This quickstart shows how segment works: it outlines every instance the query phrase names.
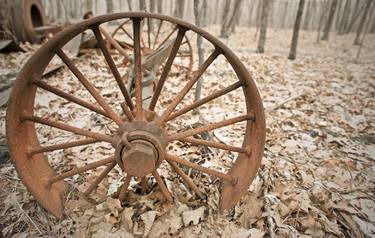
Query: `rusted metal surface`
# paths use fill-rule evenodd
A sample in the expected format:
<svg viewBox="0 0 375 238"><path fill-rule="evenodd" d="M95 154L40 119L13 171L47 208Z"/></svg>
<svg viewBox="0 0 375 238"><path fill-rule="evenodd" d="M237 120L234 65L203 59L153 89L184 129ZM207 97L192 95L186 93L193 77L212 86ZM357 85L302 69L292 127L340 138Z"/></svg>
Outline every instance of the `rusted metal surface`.
<svg viewBox="0 0 375 238"><path fill-rule="evenodd" d="M107 166L88 187L84 194L88 197L115 166L120 166L126 175L118 194L120 200L126 199L126 193L132 178L142 181L142 192L147 190L147 176L153 176L167 201L173 201L172 196L157 170L163 161L169 163L172 168L199 197L205 197L187 174L178 166L183 166L220 178L222 182L220 210L230 209L244 195L255 176L260 165L265 141L265 123L262 102L254 82L242 63L222 42L203 30L193 25L171 17L141 12L131 12L106 15L90 18L63 31L51 39L34 54L18 75L12 93L7 113L7 139L12 160L22 180L39 203L50 212L60 218L63 214L63 196L67 186L65 178L91 170L101 166ZM92 29L113 75L115 80L118 76L118 70L102 38L100 24L113 20L127 21L133 25L132 45L134 61L129 65L135 82L133 98L129 98L132 94L122 85L122 81L116 80L120 90L124 95L120 103L125 115L121 116L116 113L89 80L84 77L80 70L64 52L61 47L86 29ZM186 85L168 105L160 116L155 110L159 96L185 34L186 30L198 34L213 44L216 49L199 69L194 77L182 82ZM164 57L166 61L150 103L146 106L144 102L143 75L144 64L141 60L145 51L141 49L141 21L150 18L173 23L178 32L167 57L156 54L156 58ZM37 86L108 118L117 125L117 130L109 134L105 134L71 126L64 122L36 116L34 114L34 103ZM170 120L228 93L240 87L243 91L247 112L243 115L212 123L196 128L178 132L170 131L166 129ZM239 81L223 89L219 90L184 108L173 111L200 76L217 57L222 54L232 67ZM88 146L98 142L106 142L111 144L115 151L113 155L67 172L58 174L48 162L45 152L82 145ZM198 164L172 154L168 149L168 144L176 140L238 152L238 156L227 174ZM41 75L48 64L55 55L58 55L77 79L95 99L96 105L68 94L41 81ZM242 148L194 138L196 134L231 125L240 122L246 122ZM86 139L48 146L40 146L35 127L35 123L46 125L87 137Z"/></svg>

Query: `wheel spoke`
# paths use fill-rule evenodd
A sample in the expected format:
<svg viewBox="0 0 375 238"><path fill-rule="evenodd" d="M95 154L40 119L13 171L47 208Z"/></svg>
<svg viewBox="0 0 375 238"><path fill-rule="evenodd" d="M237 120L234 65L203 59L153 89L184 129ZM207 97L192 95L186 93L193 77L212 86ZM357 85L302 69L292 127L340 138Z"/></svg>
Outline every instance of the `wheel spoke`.
<svg viewBox="0 0 375 238"><path fill-rule="evenodd" d="M46 125L77 134L85 136L96 139L101 141L105 141L111 143L112 143L112 139L111 136L106 135L99 133L94 132L71 126L64 123L58 122L35 116L22 115L21 119L22 121L27 120L25 121L30 121Z"/></svg>
<svg viewBox="0 0 375 238"><path fill-rule="evenodd" d="M131 34L122 26L120 27L129 38L134 41L134 40Z"/></svg>
<svg viewBox="0 0 375 238"><path fill-rule="evenodd" d="M239 116L233 118L220 121L215 123L211 123L205 126L200 127L193 129L169 135L167 139L168 141L179 140L198 134L209 131L219 128L234 124L242 121L249 120L255 120L255 116L251 113Z"/></svg>
<svg viewBox="0 0 375 238"><path fill-rule="evenodd" d="M128 174L127 174L124 180L124 182L121 187L120 190L118 197L118 198L122 203L125 199L125 197L128 190L128 186L129 187L132 176Z"/></svg>
<svg viewBox="0 0 375 238"><path fill-rule="evenodd" d="M197 195L202 199L204 199L204 195L201 193L199 189L194 183L190 177L183 172L178 166L176 163L177 162L169 161L168 162L175 171L183 180L195 193Z"/></svg>
<svg viewBox="0 0 375 238"><path fill-rule="evenodd" d="M132 103L131 98L126 88L119 72L107 48L103 39L100 31L99 26L97 26L92 28L93 31L98 42L102 52L111 70L112 74L113 74L118 85L125 99L125 100L130 108L134 108ZM108 33L108 37L110 37L109 35Z"/></svg>
<svg viewBox="0 0 375 238"><path fill-rule="evenodd" d="M151 48L151 31L150 33L151 29L151 24L153 23L150 22L150 18L147 18L148 32L148 48Z"/></svg>
<svg viewBox="0 0 375 238"><path fill-rule="evenodd" d="M179 164L181 164L188 167L202 172L208 174L225 180L233 184L236 182L236 178L233 176L214 170L207 168L192 162L185 160L173 155L167 153L166 160L170 162L175 162Z"/></svg>
<svg viewBox="0 0 375 238"><path fill-rule="evenodd" d="M212 94L201 99L184 108L179 110L176 112L171 114L166 121L172 120L173 119L202 105L210 101L226 94L242 86L242 82L240 81L237 82L223 89L217 91Z"/></svg>
<svg viewBox="0 0 375 238"><path fill-rule="evenodd" d="M164 196L167 200L167 201L172 202L173 200L173 199L169 191L164 183L163 179L160 176L156 170L152 172L153 176L155 177L156 181L159 186L160 189Z"/></svg>
<svg viewBox="0 0 375 238"><path fill-rule="evenodd" d="M154 41L153 45L153 49L155 49L155 47L157 43L157 42L160 32L162 26L164 21L162 19L161 21L160 19L159 24L156 35Z"/></svg>
<svg viewBox="0 0 375 238"><path fill-rule="evenodd" d="M106 165L107 164L115 161L115 157L113 156L108 157L108 158L90 163L84 166L76 168L62 174L54 176L48 181L48 185L52 185L52 184L69 177L71 177L77 174L80 174L89 170L95 169L95 168Z"/></svg>
<svg viewBox="0 0 375 238"><path fill-rule="evenodd" d="M98 113L108 118L110 118L106 112L97 106L87 102L81 99L77 98L70 94L66 93L63 91L47 84L44 82L43 81L34 79L33 82L34 84L43 89L63 98L67 100L75 103L90 110Z"/></svg>
<svg viewBox="0 0 375 238"><path fill-rule="evenodd" d="M99 104L106 112L111 119L117 123L115 124L121 125L122 121L120 117L113 111L104 99L98 92L96 89L84 76L74 64L68 57L60 48L56 52L58 55L62 60L68 67L83 85L95 99Z"/></svg>
<svg viewBox="0 0 375 238"><path fill-rule="evenodd" d="M179 140L185 142L192 144L199 145L201 145L216 148L230 151L242 153L249 154L249 150L248 150L244 148L232 146L221 143L210 141L200 139L190 138L186 138Z"/></svg>
<svg viewBox="0 0 375 238"><path fill-rule="evenodd" d="M177 25L167 36L168 37L165 37L161 43L156 47L156 50L160 48L173 34L178 28L180 29L181 29L181 27L179 28Z"/></svg>
<svg viewBox="0 0 375 238"><path fill-rule="evenodd" d="M93 139L89 138L91 139L86 139L70 142L52 145L50 146L41 147L32 149L29 153L30 155L31 156L35 154L43 153L45 152L49 152L57 150L70 148L79 146L86 145L99 142L101 141L97 139Z"/></svg>
<svg viewBox="0 0 375 238"><path fill-rule="evenodd" d="M149 108L150 110L154 110L155 107L166 79L169 73L175 57L178 51L183 38L185 34L186 30L185 28L179 28L178 34L172 47L171 51L163 69L162 73L156 87L155 91L151 100Z"/></svg>
<svg viewBox="0 0 375 238"><path fill-rule="evenodd" d="M122 55L129 61L132 62L132 59L119 43L112 37L110 35L103 27L99 27L100 32L101 32L109 43ZM99 42L99 44L101 48L101 44ZM106 46L105 48L107 48Z"/></svg>
<svg viewBox="0 0 375 238"><path fill-rule="evenodd" d="M212 53L203 63L196 72L195 74L188 82L184 87L177 95L173 101L171 102L167 108L160 117L160 124L163 124L171 113L175 110L176 107L181 101L193 86L196 82L218 56L220 54L220 50L219 49L215 49Z"/></svg>
<svg viewBox="0 0 375 238"><path fill-rule="evenodd" d="M129 121L133 121L134 119L132 112L130 110L126 104L127 103L122 103L121 106L126 116Z"/></svg>
<svg viewBox="0 0 375 238"><path fill-rule="evenodd" d="M88 196L101 182L115 166L116 164L116 162L115 161L108 165L107 166L95 180L95 181L91 183L89 187L88 187L84 193L85 196Z"/></svg>
<svg viewBox="0 0 375 238"><path fill-rule="evenodd" d="M135 88L136 106L135 104L136 118L140 120L143 116L142 103L142 78L141 57L141 46L140 48L141 33L140 29L141 27L140 22L141 24L141 19L139 18L133 18L133 23L134 45L134 72L135 84Z"/></svg>

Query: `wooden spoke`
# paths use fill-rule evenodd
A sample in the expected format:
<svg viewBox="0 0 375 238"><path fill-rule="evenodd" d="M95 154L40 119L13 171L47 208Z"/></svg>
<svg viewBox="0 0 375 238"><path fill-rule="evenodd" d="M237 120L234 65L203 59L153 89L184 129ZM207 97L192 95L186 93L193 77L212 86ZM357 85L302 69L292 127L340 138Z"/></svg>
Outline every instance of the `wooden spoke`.
<svg viewBox="0 0 375 238"><path fill-rule="evenodd" d="M111 156L105 159L90 163L84 166L76 168L64 173L53 177L48 181L48 185L52 185L52 184L69 177L71 177L77 174L80 174L89 170L95 169L95 168L106 165L107 164L115 161L115 157L113 156Z"/></svg>
<svg viewBox="0 0 375 238"><path fill-rule="evenodd" d="M47 84L44 82L43 81L34 79L33 82L34 84L43 89L63 98L67 100L75 103L90 110L98 113L108 118L110 118L106 112L97 106L87 102L79 98L77 98L70 94L66 93L63 91Z"/></svg>
<svg viewBox="0 0 375 238"><path fill-rule="evenodd" d="M141 57L141 49L140 45L141 33L140 29L141 27L140 22L141 24L141 19L139 18L133 18L133 23L134 45L134 67L135 89L135 93L136 101L135 110L136 118L140 120L143 116L143 112L142 105L143 102L142 97L142 78Z"/></svg>
<svg viewBox="0 0 375 238"><path fill-rule="evenodd" d="M132 176L128 174L127 174L124 180L124 182L121 187L120 190L118 197L118 198L122 203L125 200L126 194L128 190L128 186L129 187Z"/></svg>
<svg viewBox="0 0 375 238"><path fill-rule="evenodd" d="M148 33L148 48L151 48L151 24L152 24L149 17L148 19L147 17L147 19L148 31L147 29Z"/></svg>
<svg viewBox="0 0 375 238"><path fill-rule="evenodd" d="M102 37L99 27L97 26L98 27L93 27L92 29L99 44L99 45L109 67L110 67L111 71L114 76L117 83L125 99L125 100L130 108L133 108L133 104L130 96L122 80L120 73L119 73L114 61L110 54ZM106 36L110 37L109 34Z"/></svg>
<svg viewBox="0 0 375 238"><path fill-rule="evenodd" d="M122 55L129 61L132 62L133 59L132 59L120 44L113 38L110 35L103 27L99 27L100 32L101 32L109 43Z"/></svg>
<svg viewBox="0 0 375 238"><path fill-rule="evenodd" d="M163 24L163 20L161 20L160 19L159 24L156 35L154 41L153 45L153 49L155 49L157 42L160 32L161 28Z"/></svg>
<svg viewBox="0 0 375 238"><path fill-rule="evenodd" d="M191 138L185 138L180 140L180 141L186 142L191 144L200 145L216 148L230 151L242 153L249 154L249 152L247 149L239 147L232 146L221 143L199 139Z"/></svg>
<svg viewBox="0 0 375 238"><path fill-rule="evenodd" d="M70 148L79 146L86 145L99 142L101 141L97 139L93 139L89 138L91 139L86 139L70 142L58 144L42 147L32 149L29 153L30 156L41 153L54 151L57 150Z"/></svg>
<svg viewBox="0 0 375 238"><path fill-rule="evenodd" d="M251 113L239 116L233 118L220 121L215 123L211 123L205 126L204 126L189 130L173 134L168 136L168 141L176 140L180 140L191 136L205 132L219 128L234 124L242 121L249 120L255 120L255 116Z"/></svg>
<svg viewBox="0 0 375 238"><path fill-rule="evenodd" d="M112 143L112 139L111 136L106 135L99 133L94 132L71 126L64 123L58 122L35 116L23 115L21 118L22 121L30 121L46 125L77 134L85 136L96 139L101 141L105 141L111 143Z"/></svg>
<svg viewBox="0 0 375 238"><path fill-rule="evenodd" d="M164 196L167 200L167 201L172 202L173 200L173 199L168 189L164 183L163 179L160 176L156 170L152 172L153 176L155 177L156 181L159 186L160 189Z"/></svg>
<svg viewBox="0 0 375 238"><path fill-rule="evenodd" d="M181 29L181 27L177 26L166 36L168 37L165 37L161 43L156 47L156 50L160 48L173 34L177 29Z"/></svg>
<svg viewBox="0 0 375 238"><path fill-rule="evenodd" d="M115 166L116 165L116 161L115 161L108 165L107 166L95 180L95 181L91 183L89 187L88 187L84 193L85 196L88 196L101 182Z"/></svg>
<svg viewBox="0 0 375 238"><path fill-rule="evenodd" d="M56 52L57 54L73 73L83 85L95 99L99 104L106 112L111 119L117 123L115 124L121 125L122 121L120 117L113 111L104 99L98 92L96 89L84 76L74 64L68 57L60 48Z"/></svg>
<svg viewBox="0 0 375 238"><path fill-rule="evenodd" d="M132 112L130 110L126 104L127 103L122 103L121 106L125 114L129 121L133 121L134 119Z"/></svg>
<svg viewBox="0 0 375 238"><path fill-rule="evenodd" d="M205 97L182 109L178 110L178 111L171 114L166 121L172 120L173 119L202 105L214 99L224 95L242 86L242 82L239 81L223 89L217 91L210 95Z"/></svg>
<svg viewBox="0 0 375 238"><path fill-rule="evenodd" d="M123 31L130 39L134 41L134 40L131 34L122 26L120 27Z"/></svg>
<svg viewBox="0 0 375 238"><path fill-rule="evenodd" d="M183 38L185 34L186 30L185 28L179 28L178 34L172 47L171 51L167 60L164 67L152 98L150 104L149 108L150 110L154 110L156 104L159 97L164 84L169 73L175 57L178 51Z"/></svg>
<svg viewBox="0 0 375 238"><path fill-rule="evenodd" d="M167 108L160 117L160 124L163 124L171 113L175 110L176 107L181 101L193 86L196 82L218 56L220 54L220 50L219 49L215 49L213 53L206 59L196 72L195 74L188 82L184 87L177 95L173 101L171 102Z"/></svg>
<svg viewBox="0 0 375 238"><path fill-rule="evenodd" d="M208 174L225 180L233 184L236 182L236 178L233 176L214 170L207 168L192 162L185 160L173 155L167 153L166 160L170 162L174 162L202 172Z"/></svg>
<svg viewBox="0 0 375 238"><path fill-rule="evenodd" d="M183 172L178 166L176 163L177 162L168 161L168 162L175 171L183 180L195 193L197 195L202 199L206 198L205 197L200 191L199 189L190 178L190 177Z"/></svg>

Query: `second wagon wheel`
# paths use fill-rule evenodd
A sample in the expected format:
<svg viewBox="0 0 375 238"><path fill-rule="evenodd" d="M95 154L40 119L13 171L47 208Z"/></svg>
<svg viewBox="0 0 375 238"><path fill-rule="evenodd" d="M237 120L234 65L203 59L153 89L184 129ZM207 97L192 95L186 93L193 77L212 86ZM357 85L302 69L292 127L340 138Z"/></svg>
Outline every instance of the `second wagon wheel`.
<svg viewBox="0 0 375 238"><path fill-rule="evenodd" d="M150 55L162 48L171 48L173 41L177 34L178 29L174 23L160 19L145 18L141 25L142 36L140 41L141 51L143 55ZM193 49L187 34L185 35L175 59L174 63L171 65L180 73L186 71L186 75L189 75L193 66ZM119 24L113 31L111 35L113 39L117 41L126 50L133 51L134 43L132 22L130 19L126 19Z"/></svg>
<svg viewBox="0 0 375 238"><path fill-rule="evenodd" d="M80 191L86 196L103 195L114 179L123 177L123 182L119 194L120 199L133 184L132 179L141 180L142 188L147 189L146 177L155 182L166 199L172 202L174 189L169 190L163 180L166 170L174 176L168 183L178 183L177 174L190 190L200 197L204 194L202 180L214 183L221 181L221 191L220 210L229 209L245 194L260 165L265 141L265 125L262 102L254 82L243 64L223 43L205 31L191 24L170 17L148 13L133 12L97 16L74 25L56 35L38 50L19 73L12 92L7 113L7 139L12 160L22 180L36 200L47 210L59 218L63 215L64 203L74 191ZM141 24L149 18L161 20L176 25L177 34L151 97L147 102L141 87L143 78L150 77L142 71ZM135 84L135 97L131 97L121 78L116 59L110 54L100 30L102 23L130 19L133 27L134 48L133 61L130 65ZM206 42L206 59L202 65L197 65L188 81L169 76L172 65L187 32L202 36ZM101 49L79 59L72 59L61 48L77 35L87 30L94 32ZM56 76L45 78L41 76L46 67L59 57L68 68ZM194 84L203 76L204 80L201 99L194 101ZM109 68L103 64L104 58Z"/></svg>

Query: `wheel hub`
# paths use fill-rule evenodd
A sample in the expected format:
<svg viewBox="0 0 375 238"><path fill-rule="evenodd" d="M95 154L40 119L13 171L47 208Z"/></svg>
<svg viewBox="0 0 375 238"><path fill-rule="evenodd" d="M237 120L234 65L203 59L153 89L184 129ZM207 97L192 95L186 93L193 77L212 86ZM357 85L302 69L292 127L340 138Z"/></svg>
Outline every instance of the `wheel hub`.
<svg viewBox="0 0 375 238"><path fill-rule="evenodd" d="M166 145L165 134L162 129L158 127L152 122L140 121L134 121L125 124L118 132L115 138L116 160L120 167L128 174L138 177L142 177L151 173L158 168L164 158Z"/></svg>

